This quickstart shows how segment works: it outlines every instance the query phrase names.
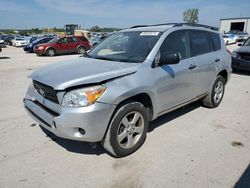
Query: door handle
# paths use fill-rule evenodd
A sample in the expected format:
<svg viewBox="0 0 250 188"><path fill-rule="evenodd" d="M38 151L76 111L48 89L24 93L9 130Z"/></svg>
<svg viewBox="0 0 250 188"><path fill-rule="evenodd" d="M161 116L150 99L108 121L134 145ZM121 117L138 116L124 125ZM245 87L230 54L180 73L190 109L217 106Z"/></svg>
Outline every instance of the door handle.
<svg viewBox="0 0 250 188"><path fill-rule="evenodd" d="M216 57L215 62L219 62L220 60L221 59L217 58Z"/></svg>
<svg viewBox="0 0 250 188"><path fill-rule="evenodd" d="M196 67L196 65L192 64L189 66L189 70L195 69Z"/></svg>

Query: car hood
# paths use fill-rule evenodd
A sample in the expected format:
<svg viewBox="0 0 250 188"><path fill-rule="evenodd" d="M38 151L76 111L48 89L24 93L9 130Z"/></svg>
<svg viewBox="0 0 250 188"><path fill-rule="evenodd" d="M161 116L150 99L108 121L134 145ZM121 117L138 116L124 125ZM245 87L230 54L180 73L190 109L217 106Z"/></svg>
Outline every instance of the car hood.
<svg viewBox="0 0 250 188"><path fill-rule="evenodd" d="M111 79L131 74L136 72L140 64L136 63L127 63L117 62L88 58L80 57L79 59L70 61L51 64L44 67L36 71L30 75L30 78L37 81L50 86L57 90L64 90L67 88L87 84L93 84L102 82Z"/></svg>
<svg viewBox="0 0 250 188"><path fill-rule="evenodd" d="M250 53L250 46L243 46L241 47L235 51L238 53Z"/></svg>

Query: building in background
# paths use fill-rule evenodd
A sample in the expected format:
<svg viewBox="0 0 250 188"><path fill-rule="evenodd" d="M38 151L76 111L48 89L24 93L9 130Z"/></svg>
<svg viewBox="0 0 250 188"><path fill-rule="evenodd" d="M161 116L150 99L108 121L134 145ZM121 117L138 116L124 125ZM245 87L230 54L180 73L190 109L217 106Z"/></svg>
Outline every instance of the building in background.
<svg viewBox="0 0 250 188"><path fill-rule="evenodd" d="M250 34L250 17L245 17L241 18L232 18L220 19L220 25L219 30L222 34L223 33L233 30L237 30L241 31L246 32L249 34Z"/></svg>

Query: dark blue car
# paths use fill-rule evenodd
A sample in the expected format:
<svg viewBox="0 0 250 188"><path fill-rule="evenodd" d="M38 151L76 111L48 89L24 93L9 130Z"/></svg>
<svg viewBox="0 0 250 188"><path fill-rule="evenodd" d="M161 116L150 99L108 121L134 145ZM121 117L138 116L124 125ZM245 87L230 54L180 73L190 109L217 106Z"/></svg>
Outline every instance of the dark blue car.
<svg viewBox="0 0 250 188"><path fill-rule="evenodd" d="M30 52L30 53L34 52L33 49L36 45L40 44L47 43L52 39L54 38L52 37L43 37L45 38L41 38L36 40L31 43L26 45L26 46L23 47L23 50L26 52Z"/></svg>

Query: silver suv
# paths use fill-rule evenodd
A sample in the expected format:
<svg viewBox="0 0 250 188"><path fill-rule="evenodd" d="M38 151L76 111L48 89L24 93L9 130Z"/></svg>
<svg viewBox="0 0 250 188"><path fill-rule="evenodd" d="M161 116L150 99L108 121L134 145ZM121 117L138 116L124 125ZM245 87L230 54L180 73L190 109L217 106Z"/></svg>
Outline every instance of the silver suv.
<svg viewBox="0 0 250 188"><path fill-rule="evenodd" d="M75 61L57 63L45 67L35 72L30 76L32 80L24 100L25 109L42 127L63 138L88 142L101 142L102 146L111 154L116 157L124 157L136 151L144 143L150 122L161 115L176 109L194 101L202 100L205 107L213 108L218 106L222 100L226 83L229 79L231 70L231 59L226 50L222 36L210 27L202 25L176 24L160 24L162 25L136 26L113 34L82 57Z"/></svg>

